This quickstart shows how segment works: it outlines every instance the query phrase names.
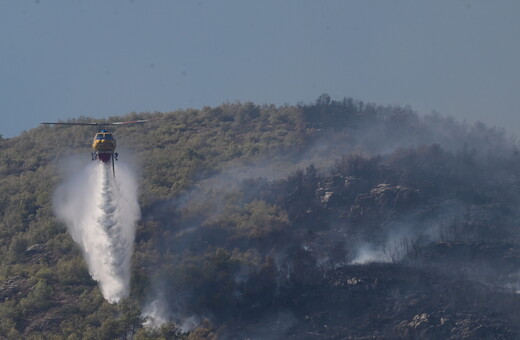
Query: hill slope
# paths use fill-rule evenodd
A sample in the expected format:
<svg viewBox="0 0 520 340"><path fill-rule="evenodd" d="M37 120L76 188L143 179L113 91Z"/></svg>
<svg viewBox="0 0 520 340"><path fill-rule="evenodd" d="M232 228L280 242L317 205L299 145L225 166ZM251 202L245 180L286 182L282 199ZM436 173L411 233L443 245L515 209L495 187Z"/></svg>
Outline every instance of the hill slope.
<svg viewBox="0 0 520 340"><path fill-rule="evenodd" d="M376 106L347 98L338 102L323 94L313 104L281 107L236 103L179 112L131 114L117 119L166 118L146 125L115 129L121 159L139 170L141 219L138 225L133 259L130 297L117 306L106 302L90 276L80 252L62 224L56 220L52 205L52 195L73 161L69 155L81 155L88 164L88 143L96 130L82 127L39 127L14 138L0 140L0 222L0 251L3 257L0 272L0 337L25 338L111 339L126 336L136 339L165 338L333 339L338 338L515 338L520 331L516 313L520 247L517 229L520 158L516 143L502 131L479 124L468 126L437 115L421 117L408 108Z"/></svg>

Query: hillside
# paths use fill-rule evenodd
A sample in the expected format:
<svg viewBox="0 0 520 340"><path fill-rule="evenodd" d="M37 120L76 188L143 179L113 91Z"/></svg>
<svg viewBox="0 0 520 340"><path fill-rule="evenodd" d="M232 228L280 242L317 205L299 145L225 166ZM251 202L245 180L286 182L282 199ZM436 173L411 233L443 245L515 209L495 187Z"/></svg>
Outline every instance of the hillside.
<svg viewBox="0 0 520 340"><path fill-rule="evenodd" d="M10 139L0 139L0 339L325 339L440 339L511 339L520 336L518 317L520 258L518 215L520 184L520 158L517 142L503 131L480 123L470 126L436 114L420 116L407 107L385 107L348 98L337 101L324 94L313 103L280 107L247 103L227 103L220 106L164 113L134 113L109 120L164 119L141 125L115 128L120 162L128 164L138 175L141 217L137 225L129 297L118 304L108 304L88 270L80 250L52 208L56 189L74 166L90 162L89 144L97 129L88 127L41 126ZM76 122L89 121L89 117L79 117Z"/></svg>

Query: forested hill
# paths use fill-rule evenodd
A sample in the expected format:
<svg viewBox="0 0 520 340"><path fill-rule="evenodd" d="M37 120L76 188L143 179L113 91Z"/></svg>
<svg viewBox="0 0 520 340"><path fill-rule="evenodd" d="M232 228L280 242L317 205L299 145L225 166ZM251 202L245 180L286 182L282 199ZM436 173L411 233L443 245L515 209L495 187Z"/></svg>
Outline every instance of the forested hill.
<svg viewBox="0 0 520 340"><path fill-rule="evenodd" d="M291 106L257 105L253 103L227 103L220 106L163 113L134 113L121 117L109 117L106 121L163 118L145 124L113 128L118 143L119 161L130 165L139 174L139 203L142 215L138 224L132 267L130 297L118 304L107 303L88 271L81 252L53 211L53 194L74 164L90 163L90 143L97 129L83 126L40 126L11 139L0 139L0 339L341 339L346 338L409 339L508 339L520 337L519 314L520 255L519 230L520 157L517 142L502 130L479 123L471 126L437 114L420 116L407 107L387 107L348 98L337 101L324 94L313 103ZM90 117L80 117L70 122L92 122Z"/></svg>

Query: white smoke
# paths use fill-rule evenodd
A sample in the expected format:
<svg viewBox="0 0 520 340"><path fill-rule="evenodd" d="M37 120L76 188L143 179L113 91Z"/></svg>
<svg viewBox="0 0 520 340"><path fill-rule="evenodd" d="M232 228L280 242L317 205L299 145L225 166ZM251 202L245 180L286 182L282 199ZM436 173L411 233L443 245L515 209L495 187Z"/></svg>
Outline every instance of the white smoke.
<svg viewBox="0 0 520 340"><path fill-rule="evenodd" d="M396 263L402 260L409 252L413 250L414 245L420 237L426 237L425 235L430 232L430 228L423 234L418 235L408 228L401 226L399 230L394 226L389 232L389 234L381 244L376 244L365 242L360 242L355 249L355 253L354 257L349 263L354 264L385 263Z"/></svg>
<svg viewBox="0 0 520 340"><path fill-rule="evenodd" d="M82 249L90 274L94 280L98 281L104 298L111 303L116 303L129 295L130 287L130 267L135 235L135 225L140 216L140 211L137 198L137 182L134 175L127 166L117 164L115 179L112 170L111 164L107 163L95 162L76 172L57 188L54 198L54 206L57 217L65 223L73 239Z"/></svg>
<svg viewBox="0 0 520 340"><path fill-rule="evenodd" d="M197 315L193 315L188 317L180 317L172 313L166 300L162 297L149 303L144 307L141 315L145 320L144 325L147 329L152 330L157 329L170 322L174 322L181 332L185 333L191 331L201 324L203 319Z"/></svg>
<svg viewBox="0 0 520 340"><path fill-rule="evenodd" d="M378 263L385 263L393 261L390 256L383 248L379 248L370 244L364 243L359 245L357 249L354 259L349 263L354 264L365 264L377 262Z"/></svg>
<svg viewBox="0 0 520 340"><path fill-rule="evenodd" d="M143 308L142 317L146 320L144 324L145 328L154 329L158 328L167 323L170 322L170 315L167 304L164 299L156 299L149 304Z"/></svg>

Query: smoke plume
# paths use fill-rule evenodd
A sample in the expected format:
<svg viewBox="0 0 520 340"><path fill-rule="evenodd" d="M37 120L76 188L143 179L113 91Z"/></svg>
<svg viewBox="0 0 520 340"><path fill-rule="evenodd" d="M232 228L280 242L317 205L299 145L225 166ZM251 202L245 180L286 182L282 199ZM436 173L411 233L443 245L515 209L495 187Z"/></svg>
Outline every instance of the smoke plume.
<svg viewBox="0 0 520 340"><path fill-rule="evenodd" d="M129 168L123 165L116 167L116 177L114 178L110 164L96 162L76 172L58 187L54 199L54 207L58 218L66 224L69 232L73 239L81 248L91 276L94 280L98 281L104 298L111 303L116 303L129 295L130 273L130 266L135 234L135 224L141 215L137 199L137 185L136 180Z"/></svg>

